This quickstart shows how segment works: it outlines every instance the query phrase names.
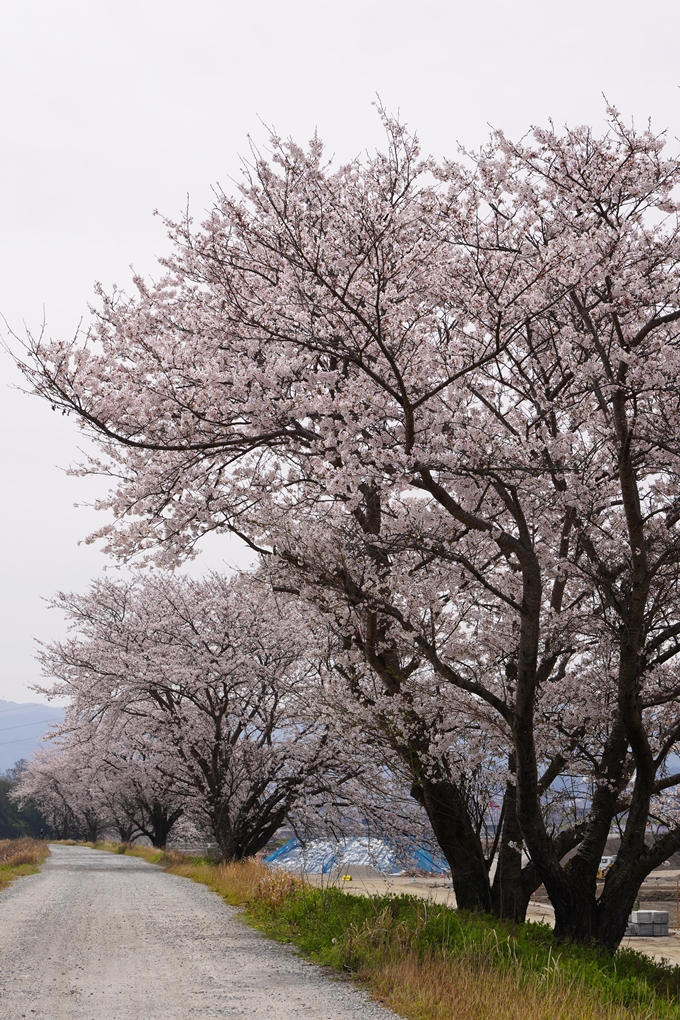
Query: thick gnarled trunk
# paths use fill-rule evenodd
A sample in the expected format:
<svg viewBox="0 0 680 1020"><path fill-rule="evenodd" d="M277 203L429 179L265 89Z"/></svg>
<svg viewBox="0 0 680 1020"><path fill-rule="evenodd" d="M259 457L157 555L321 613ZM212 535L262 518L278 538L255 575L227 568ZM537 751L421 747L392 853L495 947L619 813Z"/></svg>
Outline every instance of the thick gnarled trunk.
<svg viewBox="0 0 680 1020"><path fill-rule="evenodd" d="M473 828L466 803L457 787L452 782L424 780L413 791L424 806L437 841L451 869L452 881L458 907L465 910L490 912L492 908L488 869L479 837Z"/></svg>
<svg viewBox="0 0 680 1020"><path fill-rule="evenodd" d="M451 869L453 887L459 909L485 912L517 922L524 922L531 893L541 884L534 865L522 866L522 854L516 848L522 841L515 810L516 802L514 785L508 782L504 801L502 828L498 841L496 870L492 882L490 875L490 861L485 855L485 848L471 821L467 801L453 782L427 780L412 787L412 794L424 807L438 843Z"/></svg>

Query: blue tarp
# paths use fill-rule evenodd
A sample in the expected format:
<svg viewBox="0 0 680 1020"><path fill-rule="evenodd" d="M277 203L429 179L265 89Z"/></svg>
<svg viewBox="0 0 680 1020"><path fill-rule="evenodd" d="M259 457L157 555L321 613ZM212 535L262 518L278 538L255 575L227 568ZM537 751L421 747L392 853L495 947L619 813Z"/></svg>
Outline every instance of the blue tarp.
<svg viewBox="0 0 680 1020"><path fill-rule="evenodd" d="M355 866L371 866L383 874L398 875L414 870L437 874L448 872L448 867L443 857L435 856L424 847L410 848L406 851L398 850L386 840L363 836L349 838L343 842L330 839L314 839L303 845L298 838L293 838L264 860L273 867L289 871L322 874Z"/></svg>

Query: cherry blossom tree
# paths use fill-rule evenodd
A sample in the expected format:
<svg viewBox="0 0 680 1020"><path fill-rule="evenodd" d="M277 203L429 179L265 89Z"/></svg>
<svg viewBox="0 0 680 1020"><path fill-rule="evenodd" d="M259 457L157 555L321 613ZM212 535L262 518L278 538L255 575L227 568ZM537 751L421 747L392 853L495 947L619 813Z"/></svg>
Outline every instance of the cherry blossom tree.
<svg viewBox="0 0 680 1020"><path fill-rule="evenodd" d="M68 744L38 749L27 761L12 797L21 804L32 801L38 804L55 838L98 840L108 828L115 827L115 819L111 814L105 789L106 783L91 770L90 763Z"/></svg>
<svg viewBox="0 0 680 1020"><path fill-rule="evenodd" d="M63 723L48 736L46 744L27 760L14 794L21 803L33 799L42 803L54 834L62 838L84 838L94 841L113 829L122 842L131 842L140 835L146 836L153 846L164 847L173 828L185 812L180 793L171 788L156 766L152 742L132 726L96 724L89 718L79 718L70 706Z"/></svg>
<svg viewBox="0 0 680 1020"><path fill-rule="evenodd" d="M555 908L557 934L616 946L642 879L680 846L680 826L646 846L651 801L679 781L666 767L678 737L678 538L679 246L677 188L680 165L649 130L636 134L611 110L608 132L539 130L519 145L496 133L486 149L456 164L420 160L416 143L400 125L388 121L389 151L336 169L326 164L317 139L306 150L273 138L271 159L255 153L238 200L221 194L206 224L169 224L175 248L157 285L137 280L137 296L104 295L95 327L72 342L32 341L24 368L36 392L79 419L102 453L82 468L111 474L114 524L100 532L116 556L147 555L174 566L211 530L233 530L266 559L275 584L335 620L348 693L365 664L379 687L373 719L385 717L387 698L405 719L420 676L428 694L413 710L401 754L412 759L418 794L450 859L460 852L466 864L453 883L463 905L489 904L488 867L461 802L470 771L437 774L431 744L437 713L458 721L444 732L466 732L465 761L505 763L508 826L514 823ZM577 854L564 866L565 841L551 829L547 793L578 768L593 780L588 810L567 838L579 840ZM596 871L612 823L623 818L621 851L599 892Z"/></svg>
<svg viewBox="0 0 680 1020"><path fill-rule="evenodd" d="M135 720L119 717L111 727L107 718L93 728L90 718L73 720L70 741L79 743L81 755L87 754L99 777L110 813L122 842L130 842L138 836L145 836L154 847L165 848L171 834L186 812L186 798L184 792L170 782L162 767L163 757L157 741Z"/></svg>
<svg viewBox="0 0 680 1020"><path fill-rule="evenodd" d="M429 164L418 165L415 145L393 124L393 146L388 160L378 158L363 177L357 167L346 168L332 178L317 181L325 192L345 193L340 205L332 200L326 208L334 210L332 223L324 232L330 237L334 230L338 232L338 248L331 253L331 261L338 264L329 268L331 277L348 272L357 264L365 264L365 272L356 278L357 290L350 302L355 311L345 308L347 295L321 325L324 336L320 347L313 344L308 350L311 361L306 365L300 355L306 351L304 344L297 356L299 365L291 363L288 347L291 337L298 337L299 330L293 318L288 325L290 334L277 336L275 351L269 326L265 325L266 355L258 330L246 323L245 349L222 350L219 356L225 363L225 381L231 394L245 393L247 402L225 409L222 380L216 380L216 390L209 392L208 377L202 378L198 392L195 379L176 404L173 393L165 390L155 398L161 402L169 396L172 414L184 436L170 441L169 455L152 466L148 454L168 446L168 437L144 435L141 439L140 421L133 425L128 450L138 461L138 467L143 460L158 477L164 510L156 515L155 535L162 538L166 562L173 562L185 551L189 551L195 538L213 527L226 526L236 530L259 548L270 525L267 514L273 509L278 517L277 528L281 526L280 514L287 506L275 505L268 495L268 478L273 468L278 479L274 491L281 485L280 471L292 482L296 470L290 459L278 465L260 456L263 450L283 451L289 459L292 450L284 451L284 445L291 443L303 457L304 470L288 490L291 494L306 487L305 501L310 499L310 482L312 506L324 501L324 482L321 487L307 472L312 463L309 457L310 442L323 453L323 440L319 446L314 439L314 430L300 424L296 419L298 397L291 394L280 403L278 394L273 406L265 388L263 400L262 388L272 370L276 379L280 374L284 395L292 386L306 402L300 385L311 366L312 373L320 370L325 381L321 390L313 384L314 401L320 405L313 413L314 418L324 422L319 435L329 426L332 447L321 457L320 466L323 474L331 463L345 476L350 502L344 497L345 509L355 515L363 540L374 531L376 510L379 516L379 498L374 492L384 471L391 477L390 465L373 464L370 485L365 480L368 447L363 443L349 456L349 449L342 452L348 442L352 446L354 441L334 406L338 401L337 383L342 381L344 392L342 400L350 419L354 418L353 402L357 401L359 407L366 404L363 380L363 368L370 365L375 355L359 355L359 365L353 366L364 342L360 334L375 329L360 310L366 303L364 292L369 293L377 283L380 291L386 283L389 291L399 295L400 311L404 313L406 346L403 353L408 362L427 336L442 334L446 338L450 331L445 297L442 293L439 279L430 279L429 271L433 258L444 262L449 272L455 272L456 258L450 259L450 246L433 221L432 208L434 194L430 188L419 188L419 182L431 169ZM414 772L418 788L424 791L424 803L452 868L458 900L463 906L488 908L490 904L488 865L467 813L467 794L457 790L455 782L443 776L431 784L428 761L427 769L423 763ZM448 338L458 345L455 351L452 342L435 357L437 379L434 383L434 394L440 393L440 381L450 375L452 384L462 375L467 361L476 362L492 356L496 341L485 341L481 344L464 329L457 328ZM314 180L321 165L321 148L317 144L308 158L293 147L289 151L279 147L279 157L284 166L284 174L297 176L296 163L307 165L306 177L301 179L296 202L308 203L303 190L310 184L315 188ZM371 410L378 415L378 436L393 386L383 369L391 373L392 355L380 353L380 340L375 353L383 364L377 376L378 391L387 386ZM181 299L197 304L196 311L201 311L209 294L200 283L195 288L183 266L179 272L188 286ZM261 161L255 171L267 178L262 196L256 196L257 184L252 180L249 197L266 204L270 201L266 189L281 186ZM74 351L80 367L76 370L79 380L92 369L97 375L103 366L97 356L91 362L89 351ZM122 310L117 296L105 309L100 341L106 343L106 321L110 319L114 333ZM375 614L370 612L367 629L375 638L364 646L371 666L377 665L377 658L371 651L375 645L376 625ZM212 436L189 438L186 428L192 428L205 417L208 429L218 428ZM152 541L151 534L142 535L147 523L141 518L133 527L130 538L134 545L136 535L142 546ZM232 330L234 309L226 306L220 295L217 301L223 313L220 329ZM147 366L142 370L149 385L135 411L129 403L127 408L133 416L142 411L142 405L155 386ZM115 392L128 385L122 379L133 365L126 350L122 375L110 381ZM235 458L239 462L237 470L230 475L230 484L236 484L229 494L224 484L225 464ZM193 480L189 481L185 455L187 442L199 455L193 457ZM216 211L215 228L220 232L219 220L223 212L240 217L240 212L224 198L224 212ZM177 325L184 339L192 333L187 324L192 312L186 307L187 318L184 325ZM372 265L376 239L380 247L377 260L387 259L383 267ZM188 345L175 352L181 358L188 357L186 368L193 357ZM365 219L365 228L354 237L354 228L357 216ZM377 549L368 542L372 573L375 569ZM278 210L265 210L274 227L278 221ZM344 335L338 340L335 336L337 313ZM273 239L265 237L263 253L268 257ZM408 760L413 764L416 759L415 746L408 749ZM172 375L166 378L171 390L180 380ZM193 378L177 363L180 375L187 381ZM74 365L67 367L62 357L71 358L65 351L59 360L68 373ZM132 470L128 495L137 487ZM254 382L246 378L254 365L257 369ZM210 511L206 513L202 502L209 493ZM513 321L514 312L511 300L508 307L508 319ZM132 305L126 306L126 317L136 315ZM268 279L273 282L279 270L273 267ZM115 457L119 454L114 441L109 452ZM143 502L136 502L136 508L141 510L145 498L136 490ZM364 501L370 509L368 516L360 507ZM179 488L174 491L171 475L179 482ZM293 284L296 271L295 258L291 268ZM283 268L286 272L288 253L284 253ZM317 198L325 202L328 196L320 192ZM474 286L467 297L474 303ZM122 501L117 501L116 510L122 512ZM235 430L234 436L227 435L233 423ZM348 249L343 251L343 237L347 239ZM314 539L319 531L316 527L309 537ZM249 422L255 410L258 421ZM246 277L253 277L252 271L246 268ZM307 256L302 252L302 271ZM157 295L150 299L155 309ZM317 547L312 549L312 556L321 550ZM177 302L172 315L182 306ZM210 408L219 406L216 416ZM36 350L37 359L43 358L41 352ZM302 420L307 420L307 411L303 411ZM276 306L271 306L272 313L276 316ZM196 335L197 342L202 343L203 338ZM260 270L255 266L255 279ZM369 345L375 341L368 335ZM404 455L397 450L399 460ZM157 355L151 352L152 362ZM222 417L226 409L227 421Z"/></svg>
<svg viewBox="0 0 680 1020"><path fill-rule="evenodd" d="M244 576L232 582L216 574L201 582L161 575L121 582L98 581L85 596L63 595L57 601L75 627L73 639L47 647L43 659L47 674L58 679L47 693L71 699L71 712L84 724L123 730L134 753L129 768L138 769L140 740L150 750L155 770L176 793L187 815L214 835L226 860L240 859L258 852L293 813L341 803L343 787L361 772L361 767L343 755L309 694L312 666L307 656L305 623L299 613L281 607L262 585ZM102 755L109 768L123 765L119 735L112 756ZM128 813L138 821L140 797ZM149 814L154 805L147 795L146 809Z"/></svg>
<svg viewBox="0 0 680 1020"><path fill-rule="evenodd" d="M427 661L418 660L413 648L386 627L382 635L378 669L367 665L362 634L366 625L365 603L349 613L345 599L331 598L331 587L311 586L306 569L298 579L310 604L316 600L316 610L328 623L335 638L328 652L330 681L325 694L337 712L375 748L389 754L393 771L407 776L413 798L425 809L442 852L449 862L459 907L484 910L523 921L530 896L541 882L532 863L522 865L521 838L514 807L514 788L507 771L512 740L493 712L482 703L440 681ZM269 572L273 589L291 585L300 567L293 572L288 568ZM578 840L578 830L560 821L560 844L565 854Z"/></svg>

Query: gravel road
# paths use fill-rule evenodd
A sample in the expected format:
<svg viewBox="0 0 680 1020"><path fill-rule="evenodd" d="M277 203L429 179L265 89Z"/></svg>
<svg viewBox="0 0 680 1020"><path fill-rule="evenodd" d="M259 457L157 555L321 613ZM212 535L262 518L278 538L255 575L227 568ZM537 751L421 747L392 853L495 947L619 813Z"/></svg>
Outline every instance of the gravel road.
<svg viewBox="0 0 680 1020"><path fill-rule="evenodd" d="M259 1020L391 1020L396 1015L374 1003L352 985L328 978L320 969L299 959L290 947L271 942L241 922L232 908L205 887L165 873L139 859L74 847L51 846L52 854L40 874L20 879L0 894L0 1020L177 1020L200 1020L211 1017Z"/></svg>

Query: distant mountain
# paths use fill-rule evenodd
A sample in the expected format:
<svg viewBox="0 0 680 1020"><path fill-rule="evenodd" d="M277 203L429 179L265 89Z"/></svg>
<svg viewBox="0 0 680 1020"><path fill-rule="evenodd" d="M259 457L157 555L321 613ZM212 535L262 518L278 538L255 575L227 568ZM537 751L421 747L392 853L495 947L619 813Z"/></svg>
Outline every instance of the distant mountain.
<svg viewBox="0 0 680 1020"><path fill-rule="evenodd" d="M65 709L38 703L17 703L0 700L0 773L7 771L20 759L29 757L33 750L40 745L41 738L51 724L61 722Z"/></svg>

